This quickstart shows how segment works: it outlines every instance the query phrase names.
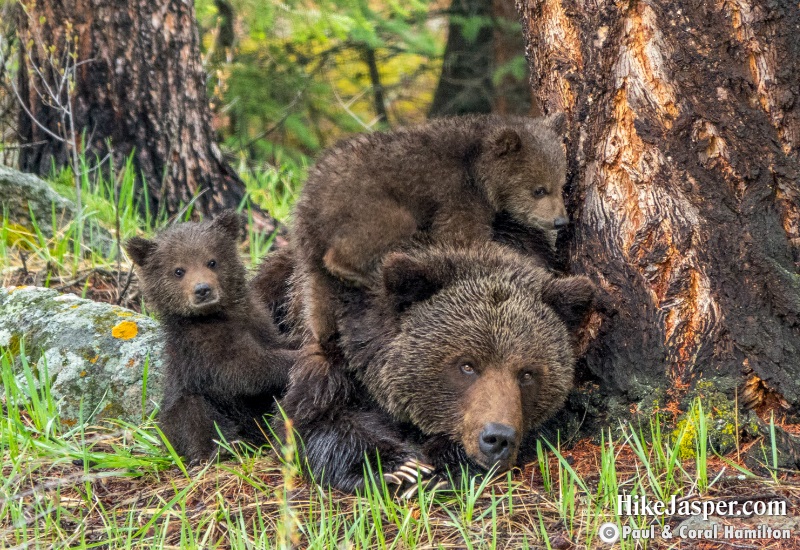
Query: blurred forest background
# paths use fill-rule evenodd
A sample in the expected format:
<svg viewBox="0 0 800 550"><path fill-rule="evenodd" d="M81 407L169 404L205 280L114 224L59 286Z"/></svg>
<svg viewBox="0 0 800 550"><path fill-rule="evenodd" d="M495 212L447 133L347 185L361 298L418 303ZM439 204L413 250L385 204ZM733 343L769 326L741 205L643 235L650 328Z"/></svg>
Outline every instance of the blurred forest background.
<svg viewBox="0 0 800 550"><path fill-rule="evenodd" d="M455 0L450 4L440 1L334 1L274 3L252 0L198 0L196 6L216 126L227 148L237 156L259 162L303 161L345 134L421 122L425 117L476 112L528 113L532 101L523 48L523 40L513 0Z"/></svg>
<svg viewBox="0 0 800 550"><path fill-rule="evenodd" d="M392 0L334 0L273 2L261 0L197 0L194 5L201 63L215 140L226 160L244 182L251 201L279 219L285 218L309 163L318 152L347 134L417 123L434 116L470 113L538 114L531 90L522 34L513 0L419 0L399 2ZM2 28L0 32L0 163L64 182L64 194L73 175L58 171L83 172L103 163L107 149L91 142L95 137L97 115L73 122L72 111L80 111L81 74L98 59L85 53L85 28L74 30L49 3L6 1L2 4ZM43 127L56 134L70 136L76 154L42 153L42 142L54 140ZM59 101L46 85L51 70L55 84L63 76L67 91ZM133 148L114 151L116 170L124 169L126 157L139 155L143 147L135 154ZM132 164L147 179L156 179L137 161ZM59 109L64 120L47 123ZM45 97L37 113L35 92ZM170 204L166 212L173 215L180 208ZM74 35L74 46L62 37ZM90 105L101 103L94 98L83 102Z"/></svg>

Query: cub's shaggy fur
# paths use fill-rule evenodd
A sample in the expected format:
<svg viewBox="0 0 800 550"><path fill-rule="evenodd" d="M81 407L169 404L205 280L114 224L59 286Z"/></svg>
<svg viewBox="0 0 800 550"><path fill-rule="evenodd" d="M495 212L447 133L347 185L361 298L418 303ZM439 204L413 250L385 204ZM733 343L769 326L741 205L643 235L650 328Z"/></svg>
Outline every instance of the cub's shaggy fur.
<svg viewBox="0 0 800 550"><path fill-rule="evenodd" d="M566 164L561 139L553 129L562 119L505 118L496 116L473 116L437 120L397 131L356 136L329 149L312 168L295 211L294 238L294 259L303 284L304 320L324 354L336 333L332 302L337 280L366 287L383 256L395 247L421 236L444 242L478 243L490 240L495 216L505 212L513 221L528 227L552 229L567 223L562 193Z"/></svg>
<svg viewBox="0 0 800 550"><path fill-rule="evenodd" d="M246 281L246 272L237 250L237 240L242 228L242 219L232 211L226 211L210 222L181 224L163 231L152 240L132 238L124 246L135 264L142 284L146 303L159 315L165 333L167 358L166 385L158 419L163 431L176 451L193 462L213 458L218 450L219 431L228 441L241 440L257 445L264 443L268 428L263 419L264 414L273 412L275 398L282 394L288 381L288 374L296 355L275 325L271 314Z"/></svg>

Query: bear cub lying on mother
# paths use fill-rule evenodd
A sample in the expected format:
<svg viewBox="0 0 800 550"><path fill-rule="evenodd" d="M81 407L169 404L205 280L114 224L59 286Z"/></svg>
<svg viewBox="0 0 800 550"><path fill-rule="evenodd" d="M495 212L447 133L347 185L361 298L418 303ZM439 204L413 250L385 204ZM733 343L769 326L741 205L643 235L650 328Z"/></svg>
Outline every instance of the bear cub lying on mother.
<svg viewBox="0 0 800 550"><path fill-rule="evenodd" d="M469 247L438 245L388 253L381 265L379 279L369 289L353 287L338 294L335 303L342 369L317 370L311 362L300 361L292 373L292 382L281 404L303 440L306 457L316 480L347 491L362 486L365 454L373 472L377 472L376 450L388 481L408 480L407 462L431 464L437 472L462 463L484 470L496 465L502 470L515 465L526 435L561 408L573 383L574 357L572 336L594 300L594 286L586 276L557 278L542 267L538 258L521 255L505 245L490 242ZM327 376L338 397L332 402L314 394L314 377Z"/></svg>
<svg viewBox="0 0 800 550"><path fill-rule="evenodd" d="M368 286L384 255L398 246L419 238L470 245L490 241L494 219L501 213L528 229L554 230L568 223L562 193L565 180L566 160L559 133L564 117L536 118L484 116L441 118L419 126L352 137L325 151L312 168L295 209L292 247L302 294L303 322L313 337L303 360L329 363L317 368L337 368L330 355L335 354L336 323L334 302L341 286Z"/></svg>

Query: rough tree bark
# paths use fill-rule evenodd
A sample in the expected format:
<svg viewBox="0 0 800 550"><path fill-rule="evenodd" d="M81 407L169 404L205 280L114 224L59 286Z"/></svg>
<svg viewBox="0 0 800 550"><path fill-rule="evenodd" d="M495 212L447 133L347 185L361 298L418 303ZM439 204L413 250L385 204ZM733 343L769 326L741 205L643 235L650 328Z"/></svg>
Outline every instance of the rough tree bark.
<svg viewBox="0 0 800 550"><path fill-rule="evenodd" d="M125 3L112 0L22 0L19 21L21 67L18 87L23 103L39 122L57 135L69 134L69 128L59 128L59 114L35 91L44 89L40 71L53 81L51 58L63 61L66 50L75 54L77 63L72 111L76 133L86 131L86 152L104 157L107 152L107 139L111 141L117 165L133 151L135 167L146 183L151 211L176 212L196 196L195 210L208 214L239 205L245 193L244 185L226 161L215 141L206 91L205 75L200 63L199 40L192 2L176 0L135 0ZM66 148L36 124L24 110L20 114L21 139L27 144L21 151L19 160L21 169L42 174L50 170L53 163L58 166L68 164ZM264 229L269 229L273 221L260 212L258 217Z"/></svg>
<svg viewBox="0 0 800 550"><path fill-rule="evenodd" d="M590 322L583 390L611 416L651 412L656 408L685 411L689 396L713 392L752 408L772 406L796 419L800 404L800 59L800 10L791 2L756 3L749 0L646 0L582 2L577 0L518 0L534 89L546 113L565 111L569 118L568 153L570 164L569 206L574 223L569 238L571 271L590 275L606 293L605 305Z"/></svg>

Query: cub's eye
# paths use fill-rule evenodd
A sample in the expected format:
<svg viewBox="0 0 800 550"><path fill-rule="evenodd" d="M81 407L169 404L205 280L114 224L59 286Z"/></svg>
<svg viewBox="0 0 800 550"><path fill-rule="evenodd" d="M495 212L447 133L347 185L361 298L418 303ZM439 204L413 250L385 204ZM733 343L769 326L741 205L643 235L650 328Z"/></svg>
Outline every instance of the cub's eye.
<svg viewBox="0 0 800 550"><path fill-rule="evenodd" d="M471 375L475 374L475 369L473 365L469 363L465 362L460 365L460 368L461 372L467 375Z"/></svg>
<svg viewBox="0 0 800 550"><path fill-rule="evenodd" d="M207 267L211 269L214 269L216 266L217 265L216 261L212 259L207 263Z"/></svg>
<svg viewBox="0 0 800 550"><path fill-rule="evenodd" d="M547 194L547 189L543 187L539 187L534 190L534 193L533 193L535 197L541 197Z"/></svg>
<svg viewBox="0 0 800 550"><path fill-rule="evenodd" d="M534 380L535 379L534 374L530 371L525 371L520 374L520 384L522 385L526 385L531 384Z"/></svg>
<svg viewBox="0 0 800 550"><path fill-rule="evenodd" d="M174 274L177 278L181 278L185 274L185 270L181 268L177 268L176 270L175 268Z"/></svg>

